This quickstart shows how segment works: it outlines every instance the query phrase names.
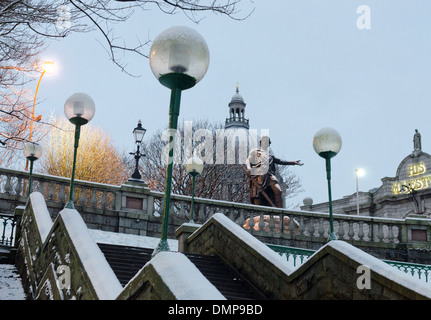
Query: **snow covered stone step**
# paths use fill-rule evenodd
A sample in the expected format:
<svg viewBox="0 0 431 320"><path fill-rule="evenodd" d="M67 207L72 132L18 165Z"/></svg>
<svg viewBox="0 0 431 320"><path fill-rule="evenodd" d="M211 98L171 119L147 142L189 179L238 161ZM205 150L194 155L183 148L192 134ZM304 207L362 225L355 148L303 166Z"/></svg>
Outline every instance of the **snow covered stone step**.
<svg viewBox="0 0 431 320"><path fill-rule="evenodd" d="M184 253L196 266L207 279L229 300L249 300L261 298L255 289L248 284L240 275L222 261L218 256L214 255L210 256L194 254L190 254Z"/></svg>
<svg viewBox="0 0 431 320"><path fill-rule="evenodd" d="M22 280L15 266L11 264L0 264L0 300L26 300L27 298L22 285Z"/></svg>
<svg viewBox="0 0 431 320"><path fill-rule="evenodd" d="M209 256L185 253L184 254L209 281L228 299L242 299L246 300L259 298L254 289L249 286L237 273L224 263L221 259L216 256ZM121 284L124 286L132 279L147 262L151 260L154 249L102 243L98 243L99 246L106 258L112 269L117 276Z"/></svg>
<svg viewBox="0 0 431 320"><path fill-rule="evenodd" d="M153 249L134 247L119 245L107 244L103 244L99 243L98 245L104 254L106 259L111 266L112 269L120 281L121 285L125 286L134 275L150 260Z"/></svg>

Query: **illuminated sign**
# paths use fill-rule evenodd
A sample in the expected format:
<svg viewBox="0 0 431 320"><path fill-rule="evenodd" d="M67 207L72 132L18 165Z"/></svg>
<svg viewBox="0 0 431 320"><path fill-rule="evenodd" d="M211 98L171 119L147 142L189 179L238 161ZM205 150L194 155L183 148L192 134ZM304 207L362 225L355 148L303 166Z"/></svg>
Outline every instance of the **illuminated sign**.
<svg viewBox="0 0 431 320"><path fill-rule="evenodd" d="M406 194L410 193L414 190L415 191L423 189L431 188L431 175L423 176L426 171L426 166L424 162L419 163L410 165L407 168L407 172L409 179L393 183L392 188L392 194L397 195L402 193Z"/></svg>
<svg viewBox="0 0 431 320"><path fill-rule="evenodd" d="M426 171L426 167L424 162L419 162L421 163L411 165L407 167L408 175L409 177L414 176L420 175L425 173Z"/></svg>

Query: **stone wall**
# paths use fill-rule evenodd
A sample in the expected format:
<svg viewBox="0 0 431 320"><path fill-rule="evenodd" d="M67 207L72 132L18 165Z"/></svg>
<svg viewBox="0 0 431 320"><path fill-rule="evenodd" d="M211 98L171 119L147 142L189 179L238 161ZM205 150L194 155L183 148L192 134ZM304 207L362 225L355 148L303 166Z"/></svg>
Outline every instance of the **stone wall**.
<svg viewBox="0 0 431 320"><path fill-rule="evenodd" d="M31 194L22 216L17 257L17 266L21 274L26 292L34 299L80 299L85 300L108 299L184 299L188 300L205 299L212 300L224 298L183 254L174 252L161 252L151 259L123 289L79 214L76 210L63 209L53 223L50 217L43 196L36 192ZM178 246L193 253L208 254L216 254L236 270L267 299L431 299L431 291L426 284L416 281L404 273L355 247L343 241L332 241L326 244L297 269L293 268L280 256L224 215L216 213L202 226L196 225L193 232L191 224L181 229L190 234L186 237L179 236L180 240L187 243ZM369 271L369 288L358 288L358 269L365 265Z"/></svg>
<svg viewBox="0 0 431 320"><path fill-rule="evenodd" d="M76 180L77 197L75 207L89 228L122 233L160 237L162 226L163 193L152 191L142 182L130 181L120 186L116 186ZM248 232L266 243L304 248L316 250L325 244L328 238L329 214L320 212L298 211L201 198L195 198L194 222L203 224L216 212L222 213L241 227L247 224L251 227ZM382 259L391 259L426 264L431 263L431 219L416 218L400 219L392 219L364 216L334 214L334 229L340 240L344 240ZM29 174L15 170L0 168L0 207L7 213L12 214L17 206L25 205L27 197L23 195L23 183ZM52 219L56 218L59 212L63 210L70 181L66 178L35 174L33 184L36 190L42 193ZM169 218L168 238L174 238L176 229L189 220L191 197L172 194ZM256 219L261 220L252 227L251 222ZM280 217L287 222L280 226ZM297 221L299 225L295 226L293 221Z"/></svg>
<svg viewBox="0 0 431 320"><path fill-rule="evenodd" d="M92 300L99 299L112 299L116 297L122 288L118 280L103 255L90 235L87 228L77 210L65 209L61 212L53 223L47 209L44 199L40 193L33 192L30 196L21 221L21 232L17 251L16 264L23 280L23 284L27 295L35 299L47 300L70 299Z"/></svg>
<svg viewBox="0 0 431 320"><path fill-rule="evenodd" d="M197 299L219 300L224 298L220 293L183 254L176 252L161 252L140 270L124 289L109 265L105 257L91 236L80 214L75 209L63 209L53 223L41 193L33 192L30 197L24 210L18 210L22 215L21 223L18 232L18 246L16 254L16 264L23 281L23 285L28 297L34 300L125 300L148 299L152 300Z"/></svg>
<svg viewBox="0 0 431 320"><path fill-rule="evenodd" d="M291 269L278 255L244 230L222 215L216 214L205 224L185 239L187 245L178 245L186 248L190 253L211 254L216 254L235 269L263 294L267 299L415 299L431 299L431 291L426 285L416 282L407 275L359 249L343 241L330 241L325 245L296 270ZM358 267L363 265L370 269L370 289L361 289L357 287L358 276Z"/></svg>

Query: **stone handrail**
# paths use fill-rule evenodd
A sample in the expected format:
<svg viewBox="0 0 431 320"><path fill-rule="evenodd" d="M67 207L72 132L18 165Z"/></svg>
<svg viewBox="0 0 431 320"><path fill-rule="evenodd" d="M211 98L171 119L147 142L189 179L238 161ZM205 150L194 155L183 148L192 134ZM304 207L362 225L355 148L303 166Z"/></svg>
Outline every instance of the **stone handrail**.
<svg viewBox="0 0 431 320"><path fill-rule="evenodd" d="M34 300L39 299L46 300L51 299L96 300L114 300L122 290L122 286L89 232L79 213L73 209L63 209L53 222L47 208L42 195L33 191L22 214L22 228L18 235L19 239L17 254L16 265L21 275L26 293Z"/></svg>
<svg viewBox="0 0 431 320"><path fill-rule="evenodd" d="M298 267L307 261L316 251L312 250L275 245L268 245L269 249L270 248L286 259L286 261L295 267ZM431 281L431 265L418 264L414 263L408 263L397 261L385 260L381 260L396 268L413 277L423 281L427 283Z"/></svg>
<svg viewBox="0 0 431 320"><path fill-rule="evenodd" d="M281 244L286 241L295 241L292 245L301 247L306 242L313 244L304 246L315 250L326 242L328 237L329 221L329 214L306 211L298 211L217 200L198 198L194 198L194 223L204 223L215 213L220 212L239 225L244 226L251 233L267 243ZM430 250L431 230L431 220L418 218L392 219L376 217L334 214L334 229L339 239L361 246L377 246L391 248L404 244L413 244L418 247ZM144 220L160 224L162 217L163 200L164 194L144 187L131 184L118 186L75 180L76 196L75 205L85 208L98 208L100 212L119 212L121 217L128 215L133 221ZM70 179L61 177L34 173L33 178L33 189L42 193L47 201L60 204L66 204ZM5 193L21 199L21 203L27 201L23 189L29 173L10 169L0 168L0 194ZM189 220L191 197L179 195L171 195L170 222L176 227ZM127 200L140 200L140 205L130 207ZM420 239L414 238L418 233ZM169 233L173 235L174 229Z"/></svg>
<svg viewBox="0 0 431 320"><path fill-rule="evenodd" d="M194 222L203 223L216 212L222 213L238 224L243 226L255 235L260 236L270 236L276 238L302 239L309 239L326 242L328 237L329 221L329 215L325 213L292 210L258 206L254 205L207 199L195 198L195 213ZM418 220L414 219L392 219L376 217L334 214L334 227L339 239L349 241L390 243L395 244L408 242L408 226L416 224L425 226L429 225L429 219ZM171 200L173 206L170 213L175 213L179 216L186 216L190 205L190 197L177 195L172 195ZM161 200L163 195L152 192L157 200ZM280 221L284 222L280 226Z"/></svg>
<svg viewBox="0 0 431 320"><path fill-rule="evenodd" d="M75 180L75 204L88 206L105 209L115 209L115 193L120 190L119 186L110 185L98 183L79 180ZM70 178L61 177L50 175L33 173L32 178L32 191L37 191L43 194L46 200L62 203L66 203L69 196L70 182ZM18 197L22 197L27 196L29 190L23 190L28 188L28 178L29 174L27 172L4 168L0 168L0 193L5 193L14 195Z"/></svg>
<svg viewBox="0 0 431 320"><path fill-rule="evenodd" d="M330 241L326 243L308 259L302 267L293 267L263 243L257 240L224 216L217 213L202 226L194 232L186 239L187 245L187 252L197 254L216 254L234 268L255 287L259 289L264 298L272 300L331 299L341 300L388 299L430 299L431 292L427 284L418 282L375 257L344 241ZM365 267L370 271L368 280L369 284L366 290L357 283L359 267Z"/></svg>

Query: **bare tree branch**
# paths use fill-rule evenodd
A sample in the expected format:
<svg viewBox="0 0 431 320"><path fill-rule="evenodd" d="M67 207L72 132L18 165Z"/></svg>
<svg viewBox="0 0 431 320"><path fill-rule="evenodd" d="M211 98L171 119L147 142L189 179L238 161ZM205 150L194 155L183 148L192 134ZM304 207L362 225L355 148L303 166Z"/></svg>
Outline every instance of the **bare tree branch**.
<svg viewBox="0 0 431 320"><path fill-rule="evenodd" d="M203 18L202 14L211 13L224 15L232 19L239 20L245 19L252 13L253 9L241 17L238 4L252 0L144 0L128 1L94 0L14 0L0 2L0 148L15 150L28 138L29 127L28 122L32 120L33 115L29 113L29 93L24 89L26 84L35 79L27 76L39 72L39 66L38 56L46 49L48 39L61 39L72 33L83 33L95 30L104 37L101 42L114 64L127 74L133 76L139 76L130 72L128 68L126 54L136 54L145 58L149 58L145 51L151 39L142 41L138 38L133 46L127 42L125 35L115 36L114 31L117 24L126 22L135 14L144 14L150 10L159 10L167 14L174 14L181 12L194 22L198 23ZM42 133L48 122L37 121Z"/></svg>
<svg viewBox="0 0 431 320"><path fill-rule="evenodd" d="M196 179L195 192L195 196L205 198L220 200L225 200L243 203L249 203L249 180L240 163L230 164L225 162L220 164L216 164L216 147L214 144L213 149L213 155L214 159L209 163L204 162L204 170ZM142 153L147 154L140 163L140 168L143 178L150 186L153 190L160 191L164 191L165 186L167 161L166 161L167 141L162 139L162 131L158 131L152 137L142 144ZM176 146L180 147L181 151L176 151L183 158L174 160L172 180L172 192L176 194L187 195L191 195L192 189L191 176L186 172L185 168L186 154L185 150L190 148L190 143L193 143L196 151L200 148L196 148L199 141L194 140L196 131L202 129L206 129L212 132L212 137L216 137L215 130L224 128L221 123L215 124L208 121L199 120L193 121L192 136L192 142L185 138L184 126L180 124L177 137L182 139ZM302 192L300 182L297 176L291 171L287 167L281 166L277 175L284 197L288 199ZM195 156L205 159L204 155L196 153ZM212 140L211 143L216 144L221 141ZM133 168L134 164L130 162L128 167ZM228 152L225 148L224 153Z"/></svg>

